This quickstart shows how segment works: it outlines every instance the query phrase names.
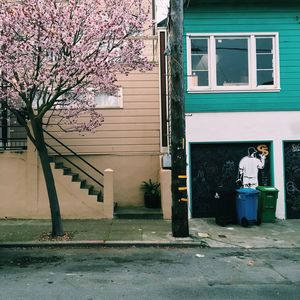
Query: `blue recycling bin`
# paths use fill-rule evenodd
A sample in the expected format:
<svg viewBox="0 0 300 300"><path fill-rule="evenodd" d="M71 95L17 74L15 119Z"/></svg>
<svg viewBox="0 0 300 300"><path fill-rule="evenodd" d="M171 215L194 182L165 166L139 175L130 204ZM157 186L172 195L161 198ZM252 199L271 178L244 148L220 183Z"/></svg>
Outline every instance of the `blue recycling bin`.
<svg viewBox="0 0 300 300"><path fill-rule="evenodd" d="M236 203L237 219L239 224L245 227L247 227L252 224L256 224L259 225L259 221L257 217L258 207L258 197L260 192L258 190L249 188L241 188L236 190L237 194L236 199Z"/></svg>

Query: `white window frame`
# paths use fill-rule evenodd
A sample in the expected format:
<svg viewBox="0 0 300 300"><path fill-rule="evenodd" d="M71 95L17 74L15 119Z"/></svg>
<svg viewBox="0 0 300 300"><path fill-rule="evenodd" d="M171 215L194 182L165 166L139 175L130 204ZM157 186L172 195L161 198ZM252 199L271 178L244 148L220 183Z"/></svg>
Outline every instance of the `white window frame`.
<svg viewBox="0 0 300 300"><path fill-rule="evenodd" d="M244 33L208 33L204 34L193 33L187 34L186 44L187 46L187 91L190 93L213 93L236 92L280 92L280 79L279 44L279 36L278 32L246 32ZM248 38L248 60L249 84L247 85L217 86L216 70L216 48L215 41L219 38ZM273 73L274 85L265 85L257 86L256 47L256 37L261 38L265 37L273 39L273 52L274 57L273 62ZM196 86L192 84L192 66L191 43L191 39L195 38L208 38L208 86Z"/></svg>
<svg viewBox="0 0 300 300"><path fill-rule="evenodd" d="M118 109L123 108L123 88L120 87L118 90L117 94L116 96L112 96L107 94L108 97L114 97L118 98L118 104L116 105L101 105L96 103L96 108L107 109ZM35 99L32 104L32 108L35 109L37 109L37 102ZM65 109L65 107L58 104L56 104L56 107L59 109Z"/></svg>
<svg viewBox="0 0 300 300"><path fill-rule="evenodd" d="M109 97L117 97L118 99L118 105L101 105L96 103L96 108L107 109L118 109L123 108L123 88L119 88L119 90L116 96L114 96L106 95Z"/></svg>

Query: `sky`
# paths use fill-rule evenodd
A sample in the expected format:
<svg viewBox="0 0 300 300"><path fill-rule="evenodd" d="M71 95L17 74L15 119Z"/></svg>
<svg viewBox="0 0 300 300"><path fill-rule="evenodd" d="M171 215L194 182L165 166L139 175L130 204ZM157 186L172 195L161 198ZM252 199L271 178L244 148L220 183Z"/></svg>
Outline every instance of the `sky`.
<svg viewBox="0 0 300 300"><path fill-rule="evenodd" d="M168 10L169 0L156 0L157 14L157 22L159 22L165 18L166 18Z"/></svg>

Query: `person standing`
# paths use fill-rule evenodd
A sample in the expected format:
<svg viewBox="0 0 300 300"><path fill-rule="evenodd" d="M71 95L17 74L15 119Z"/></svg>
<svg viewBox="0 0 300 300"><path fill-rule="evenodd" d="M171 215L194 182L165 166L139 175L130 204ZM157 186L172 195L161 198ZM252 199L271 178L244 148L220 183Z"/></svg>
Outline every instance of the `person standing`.
<svg viewBox="0 0 300 300"><path fill-rule="evenodd" d="M239 163L239 177L237 181L241 181L243 185L244 188L253 188L255 189L258 185L258 172L259 170L264 168L265 162L265 157L263 154L259 154L259 158L257 158L257 150L253 147L249 147L248 150L248 155L242 158Z"/></svg>

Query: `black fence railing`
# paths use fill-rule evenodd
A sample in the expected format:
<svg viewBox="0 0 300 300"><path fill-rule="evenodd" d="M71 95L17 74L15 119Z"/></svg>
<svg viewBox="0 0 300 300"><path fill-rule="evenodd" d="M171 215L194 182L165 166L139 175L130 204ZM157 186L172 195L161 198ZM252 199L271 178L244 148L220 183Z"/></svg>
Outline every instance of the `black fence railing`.
<svg viewBox="0 0 300 300"><path fill-rule="evenodd" d="M27 134L25 128L19 124L15 116L6 109L2 101L0 104L0 151L7 150L27 150Z"/></svg>
<svg viewBox="0 0 300 300"><path fill-rule="evenodd" d="M26 150L27 148L27 135L25 130L23 126L19 125L10 125L2 124L2 121L0 124L0 150Z"/></svg>

